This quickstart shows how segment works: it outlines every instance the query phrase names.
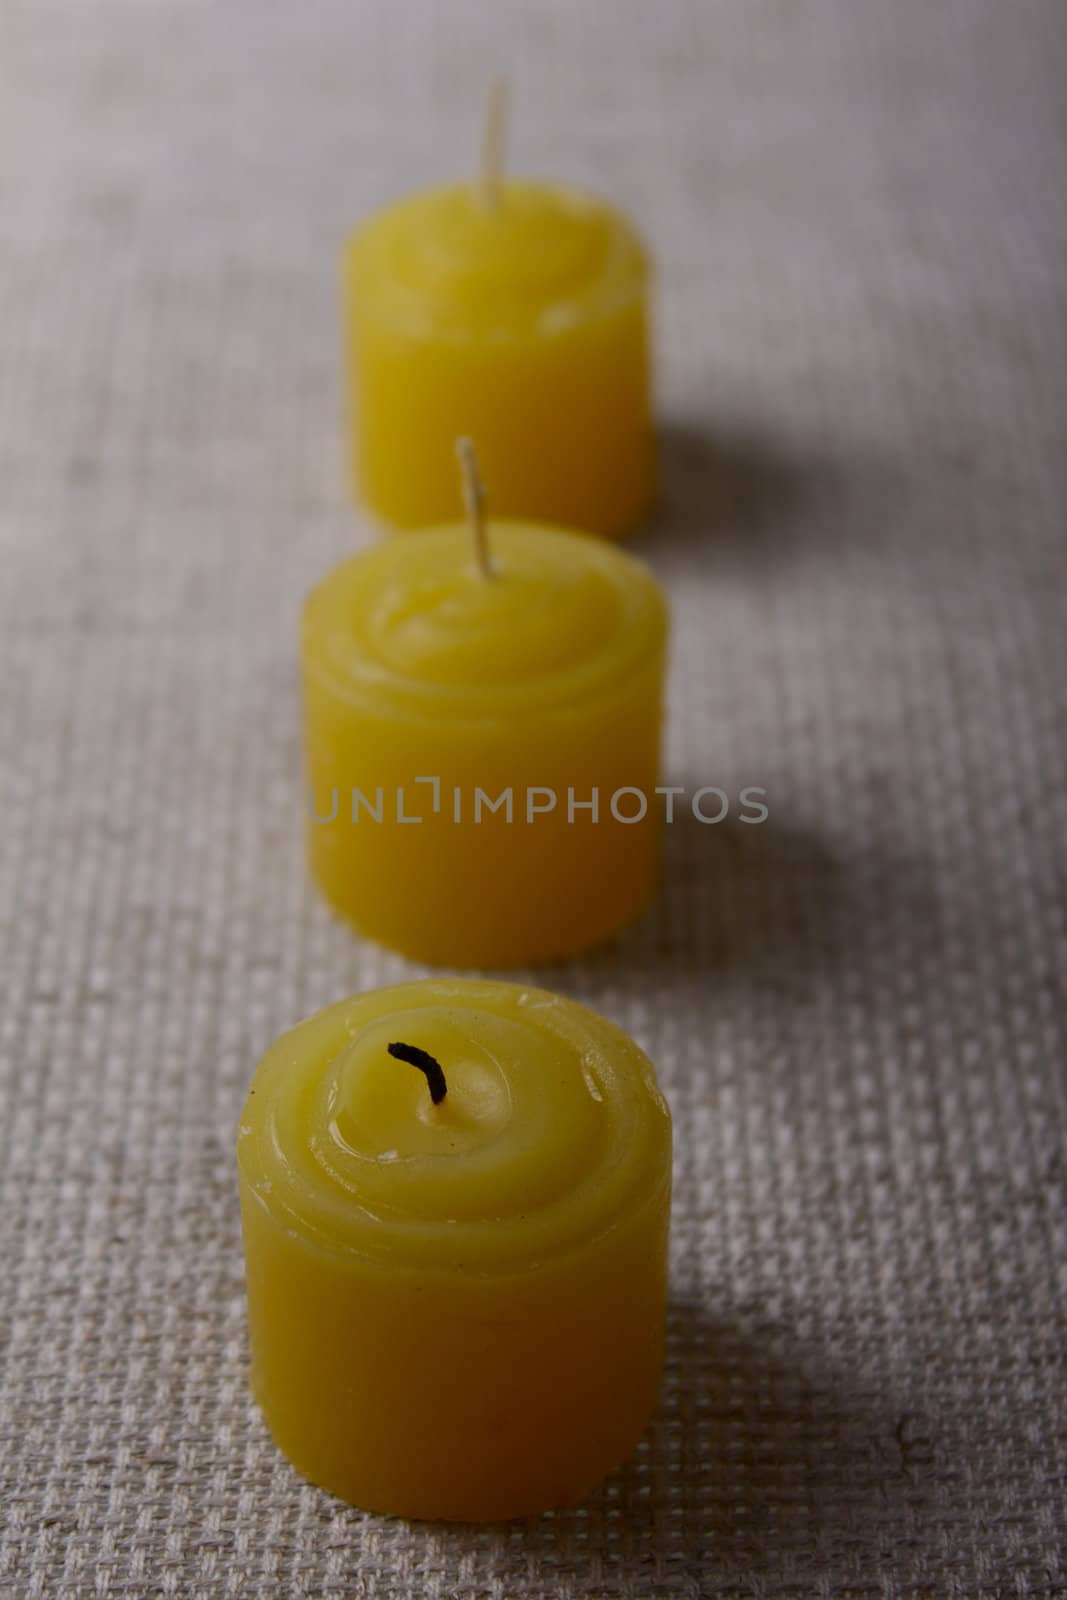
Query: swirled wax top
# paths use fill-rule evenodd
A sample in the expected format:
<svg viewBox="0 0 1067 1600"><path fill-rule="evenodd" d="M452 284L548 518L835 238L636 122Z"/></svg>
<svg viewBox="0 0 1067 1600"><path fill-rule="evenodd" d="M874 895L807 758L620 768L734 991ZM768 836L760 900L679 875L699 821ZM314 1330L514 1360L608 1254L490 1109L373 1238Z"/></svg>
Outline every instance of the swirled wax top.
<svg viewBox="0 0 1067 1600"><path fill-rule="evenodd" d="M477 980L441 980L376 991L336 1005L283 1036L262 1061L242 1116L237 1154L245 1182L281 1225L327 1253L428 1270L498 1273L556 1257L609 1229L670 1186L670 1119L647 1058L619 1029L574 1002L518 985ZM436 1105L426 1076L390 1048L424 1054L440 1065L446 1089Z"/></svg>
<svg viewBox="0 0 1067 1600"><path fill-rule="evenodd" d="M356 313L416 333L425 324L439 334L516 337L562 331L584 318L611 311L621 301L641 291L649 269L642 241L617 211L587 195L557 185L511 180L501 188L498 204L487 208L471 186L459 184L409 196L378 215L353 238L352 269L362 290Z"/></svg>
<svg viewBox="0 0 1067 1600"><path fill-rule="evenodd" d="M459 525L427 531L415 538L389 541L337 568L309 597L302 622L306 668L336 692L359 703L372 699L397 713L436 715L443 705L455 716L508 715L523 707L579 706L616 692L627 676L662 651L667 626L666 603L660 587L644 566L606 542L543 526L493 521L490 532L493 575L488 581L477 569L469 528Z"/></svg>

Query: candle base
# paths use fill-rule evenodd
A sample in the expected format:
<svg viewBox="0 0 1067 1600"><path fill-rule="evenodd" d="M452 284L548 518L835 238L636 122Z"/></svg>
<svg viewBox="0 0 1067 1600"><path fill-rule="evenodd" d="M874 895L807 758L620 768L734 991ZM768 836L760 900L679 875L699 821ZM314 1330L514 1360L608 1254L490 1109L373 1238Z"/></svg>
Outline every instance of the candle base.
<svg viewBox="0 0 1067 1600"><path fill-rule="evenodd" d="M322 897L332 913L354 934L410 961L460 972L503 972L555 964L610 944L641 920L658 891L660 879L658 863L653 864L646 882L623 900L611 895L590 903L588 921L583 925L560 921L551 922L540 935L531 923L518 930L500 930L495 934L483 928L450 927L438 932L418 926L384 906L382 920L357 918L333 891L334 876L316 872L313 859L310 870Z"/></svg>
<svg viewBox="0 0 1067 1600"><path fill-rule="evenodd" d="M470 1525L525 1520L583 1504L595 1493L602 1483L627 1462L647 1430L648 1422L620 1450L616 1458L585 1479L570 1476L554 1485L532 1486L528 1493L500 1492L488 1487L483 1494L454 1493L442 1486L439 1493L414 1497L376 1496L373 1490L362 1491L344 1476L335 1479L316 1470L314 1462L301 1460L299 1447L293 1448L267 1421L268 1430L276 1447L285 1455L294 1469L306 1482L367 1514L413 1522L438 1522ZM249 1385L253 1397L262 1412L263 1407L253 1385Z"/></svg>

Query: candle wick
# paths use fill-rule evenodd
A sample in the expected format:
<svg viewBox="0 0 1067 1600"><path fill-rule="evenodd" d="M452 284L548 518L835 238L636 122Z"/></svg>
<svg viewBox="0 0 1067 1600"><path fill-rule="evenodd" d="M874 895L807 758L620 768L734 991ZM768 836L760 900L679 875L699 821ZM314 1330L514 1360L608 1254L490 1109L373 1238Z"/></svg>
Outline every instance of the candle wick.
<svg viewBox="0 0 1067 1600"><path fill-rule="evenodd" d="M473 443L470 438L462 437L456 441L456 452L460 466L463 500L474 545L476 561L481 577L489 582L494 576L489 550L485 490L479 473L477 459Z"/></svg>
<svg viewBox="0 0 1067 1600"><path fill-rule="evenodd" d="M505 78L497 76L490 81L487 93L483 129L480 176L478 190L482 205L489 210L495 210L499 204L505 154L508 100L508 84Z"/></svg>
<svg viewBox="0 0 1067 1600"><path fill-rule="evenodd" d="M437 1106L446 1096L447 1086L443 1070L439 1062L431 1055L419 1047L399 1042L394 1042L387 1045L388 1053L394 1058L416 1067L426 1076L432 1103Z"/></svg>

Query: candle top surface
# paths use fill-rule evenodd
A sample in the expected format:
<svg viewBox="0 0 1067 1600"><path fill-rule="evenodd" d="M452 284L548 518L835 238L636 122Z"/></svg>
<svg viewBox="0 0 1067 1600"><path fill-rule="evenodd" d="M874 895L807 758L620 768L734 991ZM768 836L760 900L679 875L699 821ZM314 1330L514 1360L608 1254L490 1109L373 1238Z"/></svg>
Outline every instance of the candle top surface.
<svg viewBox="0 0 1067 1600"><path fill-rule="evenodd" d="M349 261L360 307L369 314L409 329L426 321L437 331L518 332L532 328L545 335L564 330L582 316L611 306L642 287L648 271L647 255L638 235L618 211L591 197L560 186L509 179L500 186L497 204L487 204L473 184L458 184L413 195L379 212L351 237Z"/></svg>
<svg viewBox="0 0 1067 1600"><path fill-rule="evenodd" d="M325 675L336 692L354 699L372 698L397 715L435 713L447 699L450 714L477 718L511 712L526 705L575 707L611 690L662 648L667 626L666 600L648 569L603 540L533 524L492 522L488 533L493 575L487 580L478 569L469 528L457 525L389 540L335 569L308 597L303 624L309 670Z"/></svg>
<svg viewBox="0 0 1067 1600"><path fill-rule="evenodd" d="M450 979L404 985L359 996L327 1009L282 1037L262 1061L241 1118L237 1159L263 1204L287 1227L327 1251L415 1266L492 1271L523 1269L596 1235L649 1193L669 1180L670 1119L646 1057L622 1032L584 1007L536 989L485 980ZM442 1066L448 1090L435 1106L423 1073L388 1052L398 1039L430 1053Z"/></svg>

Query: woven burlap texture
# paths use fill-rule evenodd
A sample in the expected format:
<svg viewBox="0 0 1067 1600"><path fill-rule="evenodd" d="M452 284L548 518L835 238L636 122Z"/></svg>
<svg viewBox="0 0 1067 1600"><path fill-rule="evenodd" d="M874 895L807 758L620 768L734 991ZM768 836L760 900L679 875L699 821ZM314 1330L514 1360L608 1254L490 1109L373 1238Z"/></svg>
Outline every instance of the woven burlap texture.
<svg viewBox="0 0 1067 1600"><path fill-rule="evenodd" d="M7 0L0 10L0 529L3 541L3 1026L0 1593L17 1597L402 1597L509 1600L532 1596L1042 1600L1066 1593L1064 964L1064 494L1065 18L1061 0L665 0L256 4L254 0ZM640 221L656 255L664 501L635 546L670 589L675 617L668 760L671 782L768 789L767 824L669 827L663 893L641 924L612 948L536 977L617 1019L654 1058L676 1120L670 1345L660 1413L633 1460L580 1510L478 1531L369 1518L302 1483L273 1447L249 1398L233 1143L237 1113L257 1057L284 1026L355 989L419 974L356 940L319 905L304 874L295 630L302 593L370 533L347 504L341 446L336 257L347 226L395 194L471 168L486 77L512 73L514 165L606 192Z"/></svg>

